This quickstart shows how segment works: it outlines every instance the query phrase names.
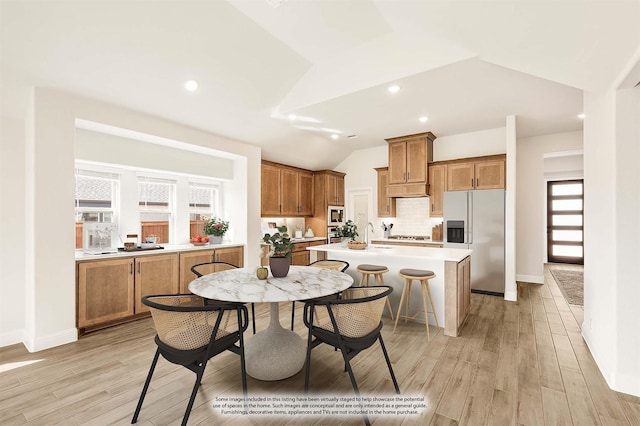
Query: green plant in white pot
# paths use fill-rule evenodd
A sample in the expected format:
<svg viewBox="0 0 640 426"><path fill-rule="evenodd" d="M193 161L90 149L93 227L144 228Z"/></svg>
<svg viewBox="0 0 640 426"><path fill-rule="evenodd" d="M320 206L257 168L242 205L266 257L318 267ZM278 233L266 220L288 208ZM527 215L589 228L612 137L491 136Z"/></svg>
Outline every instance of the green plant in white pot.
<svg viewBox="0 0 640 426"><path fill-rule="evenodd" d="M284 226L279 227L277 232L272 235L267 232L263 237L263 242L264 242L270 245L269 261L271 272L274 277L283 277L287 275L291 264L291 254L294 249L294 245L291 243L291 239L287 231L287 227Z"/></svg>
<svg viewBox="0 0 640 426"><path fill-rule="evenodd" d="M204 232L208 235L210 243L221 243L223 237L228 230L229 226L229 221L225 221L217 217L213 217L206 223L204 227Z"/></svg>
<svg viewBox="0 0 640 426"><path fill-rule="evenodd" d="M345 224L340 227L336 228L336 235L343 238L343 241L355 241L355 238L359 235L357 230L357 226L352 220L348 220Z"/></svg>

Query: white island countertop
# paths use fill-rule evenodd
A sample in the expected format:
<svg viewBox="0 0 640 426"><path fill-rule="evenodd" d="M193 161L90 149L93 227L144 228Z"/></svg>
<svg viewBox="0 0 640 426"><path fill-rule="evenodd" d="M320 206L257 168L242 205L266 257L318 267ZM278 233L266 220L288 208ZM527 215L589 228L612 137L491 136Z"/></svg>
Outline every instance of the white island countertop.
<svg viewBox="0 0 640 426"><path fill-rule="evenodd" d="M357 270L359 264L372 264L384 266L389 270L384 275L383 283L390 286L395 290L388 297L395 313L397 309L405 280L399 275L399 271L404 268L430 270L436 275L429 280L431 294L440 326L445 325L445 293L446 287L455 291L457 280L458 263L472 255L472 250L448 248L371 244L362 250L348 248L341 243L309 246L311 261L322 258L341 260L349 263L349 267L345 272L354 278L354 282L359 283L361 278ZM410 306L412 313L423 308L420 293L420 286L414 280L414 295L411 299ZM417 313L416 320L425 321L424 313ZM429 323L435 326L435 318L430 314ZM456 333L447 332L447 335L456 335ZM451 308L450 316L455 314Z"/></svg>
<svg viewBox="0 0 640 426"><path fill-rule="evenodd" d="M373 244L368 245L365 249L359 250L350 249L340 243L332 244L320 245L308 247L307 250L316 251L324 251L334 253L339 253L335 257L340 253L360 254L366 256L370 255L373 260L377 256L411 258L424 259L426 258L435 260L459 262L468 256L472 254L472 250L448 248L428 247L402 246L391 245Z"/></svg>

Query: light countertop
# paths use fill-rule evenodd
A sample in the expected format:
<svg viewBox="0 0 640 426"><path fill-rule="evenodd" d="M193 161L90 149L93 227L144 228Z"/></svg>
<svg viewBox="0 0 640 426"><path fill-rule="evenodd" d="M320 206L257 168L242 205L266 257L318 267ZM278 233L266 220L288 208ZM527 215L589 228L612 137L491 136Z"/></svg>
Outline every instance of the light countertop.
<svg viewBox="0 0 640 426"><path fill-rule="evenodd" d="M375 244L369 244L364 250L354 250L342 245L342 243L328 244L308 247L307 250L316 251L323 251L335 253L347 253L374 257L378 256L425 259L458 262L472 254L472 250L447 248L404 246ZM338 254L334 256L339 258Z"/></svg>
<svg viewBox="0 0 640 426"><path fill-rule="evenodd" d="M90 254L86 253L82 250L76 250L75 255L75 260L78 261L97 260L102 259L111 259L125 257L135 257L158 254L170 253L199 250L212 250L220 248L245 246L244 244L232 243L208 244L201 246L195 246L189 243L187 244L172 245L166 244L160 244L164 249L156 249L133 251L119 251L114 253L94 254Z"/></svg>
<svg viewBox="0 0 640 426"><path fill-rule="evenodd" d="M374 245L376 241L377 242L386 243L386 242L390 243L412 245L441 245L444 243L441 241L433 241L429 239L425 240L417 240L403 239L381 238L369 238Z"/></svg>

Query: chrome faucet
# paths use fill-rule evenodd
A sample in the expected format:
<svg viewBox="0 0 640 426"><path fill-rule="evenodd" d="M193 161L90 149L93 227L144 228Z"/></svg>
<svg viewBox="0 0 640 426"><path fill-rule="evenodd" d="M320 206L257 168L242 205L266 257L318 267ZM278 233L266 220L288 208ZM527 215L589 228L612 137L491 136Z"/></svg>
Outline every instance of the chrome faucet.
<svg viewBox="0 0 640 426"><path fill-rule="evenodd" d="M365 236L365 243L369 244L368 243L368 240L369 228L371 228L371 232L374 233L375 233L375 230L373 224L370 222L369 221L366 227Z"/></svg>

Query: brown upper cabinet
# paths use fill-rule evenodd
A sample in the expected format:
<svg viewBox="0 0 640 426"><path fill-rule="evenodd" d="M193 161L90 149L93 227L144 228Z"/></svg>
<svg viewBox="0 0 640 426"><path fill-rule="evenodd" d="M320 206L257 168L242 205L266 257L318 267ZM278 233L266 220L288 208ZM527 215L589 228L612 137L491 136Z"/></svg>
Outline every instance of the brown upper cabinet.
<svg viewBox="0 0 640 426"><path fill-rule="evenodd" d="M261 215L266 217L279 216L309 216L313 215L314 176L312 172L272 162L263 161L261 176Z"/></svg>
<svg viewBox="0 0 640 426"><path fill-rule="evenodd" d="M504 156L490 156L490 157L474 159L470 161L460 162L447 165L447 191L454 191L492 189L501 189L505 188L505 163Z"/></svg>
<svg viewBox="0 0 640 426"><path fill-rule="evenodd" d="M447 189L447 164L441 164L437 165L431 164L429 167L429 191L430 213L430 217L439 217L443 216L443 203L444 193Z"/></svg>
<svg viewBox="0 0 640 426"><path fill-rule="evenodd" d="M428 163L433 159L433 141L436 137L430 132L387 139L389 156L387 197L403 197L428 196Z"/></svg>
<svg viewBox="0 0 640 426"><path fill-rule="evenodd" d="M396 199L388 197L386 192L388 184L388 170L387 166L382 168L375 168L377 175L377 217L396 217Z"/></svg>
<svg viewBox="0 0 640 426"><path fill-rule="evenodd" d="M328 170L316 171L314 176L315 182L316 206L316 215L319 215L318 206L322 206L321 210L324 211L324 215L328 214L325 209L329 206L344 206L344 173Z"/></svg>

